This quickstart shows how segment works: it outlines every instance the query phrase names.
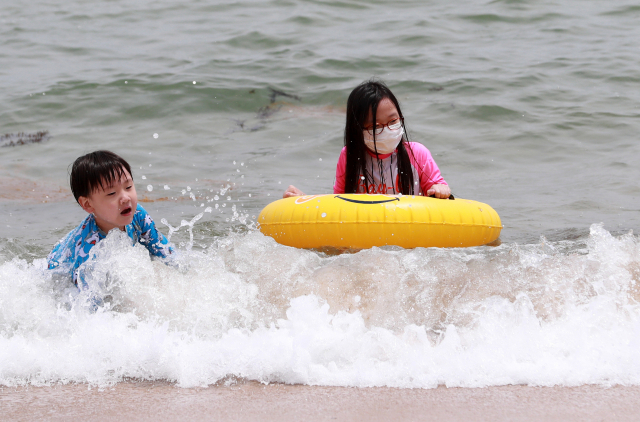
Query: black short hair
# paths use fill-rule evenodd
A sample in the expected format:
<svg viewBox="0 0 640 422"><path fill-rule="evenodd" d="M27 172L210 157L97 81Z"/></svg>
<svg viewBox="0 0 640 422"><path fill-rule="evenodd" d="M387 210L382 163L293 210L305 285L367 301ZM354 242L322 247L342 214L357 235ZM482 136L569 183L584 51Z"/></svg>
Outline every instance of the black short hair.
<svg viewBox="0 0 640 422"><path fill-rule="evenodd" d="M113 184L118 181L123 177L127 177L126 171L133 178L130 166L123 158L112 152L104 150L99 150L87 154L76 159L72 166L70 177L70 187L77 202L80 196L88 197L95 190L99 187L103 189Z"/></svg>

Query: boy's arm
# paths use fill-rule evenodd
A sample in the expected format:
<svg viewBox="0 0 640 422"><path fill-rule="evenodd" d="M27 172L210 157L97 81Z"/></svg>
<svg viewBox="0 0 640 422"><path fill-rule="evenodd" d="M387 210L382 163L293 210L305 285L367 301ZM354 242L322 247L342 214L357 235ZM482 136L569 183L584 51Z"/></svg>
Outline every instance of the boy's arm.
<svg viewBox="0 0 640 422"><path fill-rule="evenodd" d="M79 272L79 266L88 259L88 251L85 250L87 246L82 237L86 235L86 220L83 224L69 233L56 244L50 253L47 258L48 264L48 269L58 275L71 280L77 286L81 286L78 284ZM85 284L83 278L81 283Z"/></svg>
<svg viewBox="0 0 640 422"><path fill-rule="evenodd" d="M138 204L135 217L138 221L140 229L140 235L139 240L149 251L154 256L165 258L170 255L175 253L175 250L164 235L159 231L158 231L152 218L141 205Z"/></svg>

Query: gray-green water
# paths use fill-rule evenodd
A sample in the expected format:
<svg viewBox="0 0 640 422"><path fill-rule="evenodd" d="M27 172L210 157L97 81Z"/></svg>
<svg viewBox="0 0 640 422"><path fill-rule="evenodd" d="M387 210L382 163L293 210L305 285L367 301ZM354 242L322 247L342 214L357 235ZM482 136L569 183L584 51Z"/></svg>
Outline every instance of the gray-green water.
<svg viewBox="0 0 640 422"><path fill-rule="evenodd" d="M556 1L209 1L143 0L98 2L37 0L25 3L0 1L0 134L48 130L52 138L44 143L0 148L0 330L7 366L0 363L0 383L67 381L111 382L126 377L173 379L185 385L204 385L233 374L253 379L325 384L421 386L446 385L639 383L640 371L627 364L637 359L638 290L638 237L621 234L640 229L640 48L640 6L633 2ZM242 225L293 183L307 193L330 193L342 139L345 100L353 87L372 76L383 79L399 98L411 139L427 145L456 196L492 204L503 221L502 247L467 250L374 250L335 257L278 246ZM143 204L166 234L161 218L176 226L212 207L194 226L194 256L184 249L189 234L184 228L172 238L191 260L191 272L181 274L118 254L105 262L125 280L112 294L118 310L99 316L69 316L56 304L61 294L38 270L54 243L85 216L67 193L68 167L81 153L107 148L124 156L132 165L139 195L152 201ZM405 332L400 353L388 351L395 340L380 339L381 356L343 344L336 332L331 355L311 348L308 363L280 363L279 335L296 340L296 316L321 313L313 300L332 305L330 312L363 312L337 315L332 326L308 323L319 334L351 315L367 326L364 336ZM93 357L113 362L77 368L73 359ZM247 336L242 350L232 347L237 327ZM154 344L162 334L175 341L175 349ZM436 366L413 366L417 356L428 356ZM284 318L276 334L258 330ZM139 265L155 273L151 278L131 271ZM141 338L148 339L148 355L135 348ZM244 366L246 351L263 364ZM121 354L112 356L109 348L123 339ZM104 344L87 340L95 331L102 333ZM27 349L39 362L22 362ZM273 89L298 97L277 96L272 104ZM345 328L345 339L361 337ZM180 362L180 370L162 362ZM581 332L586 323L595 331Z"/></svg>
<svg viewBox="0 0 640 422"><path fill-rule="evenodd" d="M3 133L48 130L54 138L46 144L0 149L3 176L52 181L66 189L67 166L80 154L105 147L124 155L134 166L139 190L150 183L155 187L149 198L174 194L183 188L206 189L210 180L235 182L232 198L253 215L291 183L310 193L330 192L340 147L346 97L355 84L373 76L384 79L401 100L411 137L429 147L456 195L489 203L503 216L503 241L530 242L542 235L559 240L584 235L591 223L603 222L613 231L639 229L640 149L637 139L640 127L638 25L640 8L631 3L493 1L449 4L444 2L328 2L302 1L210 2L139 1L133 2L32 2L24 6L6 4L1 7L0 58L0 127ZM2 210L9 236L20 238L23 231L37 231L41 240L54 242L49 219L55 214L56 225L70 228L83 213L70 200L64 209L2 202ZM173 220L199 211L192 204L167 202L151 206L155 214ZM288 104L261 120L257 111L269 104L270 87L296 95L301 99L275 98ZM210 230L225 231L224 215L212 215Z"/></svg>

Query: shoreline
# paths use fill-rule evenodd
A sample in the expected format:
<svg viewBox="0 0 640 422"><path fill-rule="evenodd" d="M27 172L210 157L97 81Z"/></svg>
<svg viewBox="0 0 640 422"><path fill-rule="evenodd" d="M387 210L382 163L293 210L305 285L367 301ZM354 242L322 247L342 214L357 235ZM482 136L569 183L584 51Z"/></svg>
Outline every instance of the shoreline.
<svg viewBox="0 0 640 422"><path fill-rule="evenodd" d="M640 386L619 386L607 387L588 385L576 387L532 387L515 385L479 388L400 389L385 387L363 388L273 384L265 385L251 381L241 381L233 385L216 385L205 388L180 388L169 382L127 381L103 389L83 384L56 385L49 387L0 387L0 402L2 406L2 420L93 421L126 420L130 421L177 420L274 421L298 420L313 421L354 421L358 420L381 421L393 420L482 421L580 421L637 420L640 410Z"/></svg>

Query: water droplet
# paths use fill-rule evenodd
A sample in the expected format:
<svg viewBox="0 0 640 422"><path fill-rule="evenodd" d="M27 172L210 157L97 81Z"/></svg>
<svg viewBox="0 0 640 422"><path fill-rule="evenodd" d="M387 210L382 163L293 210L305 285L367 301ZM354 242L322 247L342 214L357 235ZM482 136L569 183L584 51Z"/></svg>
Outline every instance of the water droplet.
<svg viewBox="0 0 640 422"><path fill-rule="evenodd" d="M322 161L322 158L319 158L319 161Z"/></svg>
<svg viewBox="0 0 640 422"><path fill-rule="evenodd" d="M123 82L126 84L128 84L128 81Z"/></svg>
<svg viewBox="0 0 640 422"><path fill-rule="evenodd" d="M217 200L215 201L219 200L219 196L217 195L215 195L214 198L214 200Z"/></svg>
<svg viewBox="0 0 640 422"><path fill-rule="evenodd" d="M227 196L227 200L230 201L231 199L231 197L229 196Z"/></svg>
<svg viewBox="0 0 640 422"><path fill-rule="evenodd" d="M193 81L194 86L196 83L196 81Z"/></svg>
<svg viewBox="0 0 640 422"><path fill-rule="evenodd" d="M189 186L187 186L187 191L191 191L191 187Z"/></svg>
<svg viewBox="0 0 640 422"><path fill-rule="evenodd" d="M160 136L159 135L158 133L154 133L153 136L154 139L156 139Z"/></svg>
<svg viewBox="0 0 640 422"><path fill-rule="evenodd" d="M253 195L250 193L247 195L250 197Z"/></svg>
<svg viewBox="0 0 640 422"><path fill-rule="evenodd" d="M142 175L141 178L142 180L146 180L146 176L144 175Z"/></svg>
<svg viewBox="0 0 640 422"><path fill-rule="evenodd" d="M326 213L322 213L321 216L323 218L324 218L328 215Z"/></svg>
<svg viewBox="0 0 640 422"><path fill-rule="evenodd" d="M153 186L151 185L147 185L147 189L149 192L153 191Z"/></svg>
<svg viewBox="0 0 640 422"><path fill-rule="evenodd" d="M169 186L165 184L164 186L164 190L170 190L170 187Z"/></svg>

